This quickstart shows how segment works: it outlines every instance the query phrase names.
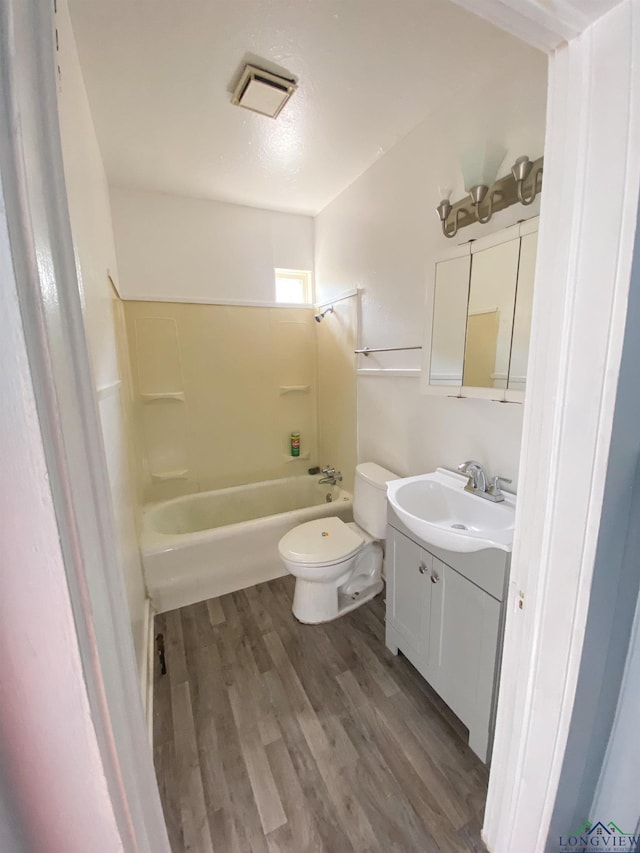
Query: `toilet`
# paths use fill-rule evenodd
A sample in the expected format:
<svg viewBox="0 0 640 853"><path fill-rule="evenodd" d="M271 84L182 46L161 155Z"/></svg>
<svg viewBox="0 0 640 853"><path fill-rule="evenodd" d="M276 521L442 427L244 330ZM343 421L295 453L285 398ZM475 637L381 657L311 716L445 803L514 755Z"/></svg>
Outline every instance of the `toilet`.
<svg viewBox="0 0 640 853"><path fill-rule="evenodd" d="M382 574L383 549L380 540L384 540L386 528L386 485L389 480L397 479L397 475L373 462L357 465L355 479L353 511L355 522L346 523L337 517L324 518L301 524L283 536L279 543L279 553L288 572L296 577L292 614L302 623L315 624L331 621L370 600L383 589Z"/></svg>

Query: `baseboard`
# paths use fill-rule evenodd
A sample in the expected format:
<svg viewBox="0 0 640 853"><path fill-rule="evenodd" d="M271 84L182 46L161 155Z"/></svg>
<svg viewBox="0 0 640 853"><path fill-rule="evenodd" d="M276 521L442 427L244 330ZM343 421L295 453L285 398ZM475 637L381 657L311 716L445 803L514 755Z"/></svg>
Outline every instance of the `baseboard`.
<svg viewBox="0 0 640 853"><path fill-rule="evenodd" d="M148 735L151 746L153 742L153 696L155 655L154 638L154 608L150 598L146 598L144 614L144 644L141 679L142 696Z"/></svg>

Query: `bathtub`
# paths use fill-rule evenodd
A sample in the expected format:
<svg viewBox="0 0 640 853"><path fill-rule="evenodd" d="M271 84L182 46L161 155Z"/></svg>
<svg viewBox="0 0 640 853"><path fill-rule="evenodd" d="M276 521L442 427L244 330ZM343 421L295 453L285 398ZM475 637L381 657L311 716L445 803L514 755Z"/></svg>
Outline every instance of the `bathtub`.
<svg viewBox="0 0 640 853"><path fill-rule="evenodd" d="M320 485L319 478L306 475L268 481L185 496L147 507L143 513L141 544L143 564L147 588L157 612L162 612L251 586L286 574L277 550L279 539L296 525L318 518L336 515L347 521L352 520L352 496L336 486Z"/></svg>

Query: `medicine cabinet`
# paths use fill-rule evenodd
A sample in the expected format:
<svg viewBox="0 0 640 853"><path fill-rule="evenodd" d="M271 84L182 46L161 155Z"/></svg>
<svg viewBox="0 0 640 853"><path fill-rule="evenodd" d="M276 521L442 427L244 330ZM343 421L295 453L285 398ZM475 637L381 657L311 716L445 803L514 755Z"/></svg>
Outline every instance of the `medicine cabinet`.
<svg viewBox="0 0 640 853"><path fill-rule="evenodd" d="M455 248L436 262L434 276L428 287L426 304L432 308L426 319L423 352L422 385L424 393L520 402L524 399L537 245L538 216L486 237Z"/></svg>

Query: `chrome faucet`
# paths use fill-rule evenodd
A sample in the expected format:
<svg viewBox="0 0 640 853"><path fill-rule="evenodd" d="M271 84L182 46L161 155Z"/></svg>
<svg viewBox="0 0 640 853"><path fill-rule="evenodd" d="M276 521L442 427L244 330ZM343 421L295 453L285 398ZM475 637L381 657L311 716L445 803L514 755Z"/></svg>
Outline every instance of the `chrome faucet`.
<svg viewBox="0 0 640 853"><path fill-rule="evenodd" d="M504 483L508 484L512 482L510 479L499 476L495 476L489 480L489 485L487 485L489 479L481 464L473 460L468 460L458 466L458 471L468 476L468 481L465 487L466 491L493 502L499 502L504 501L504 495L500 488L500 483Z"/></svg>
<svg viewBox="0 0 640 853"><path fill-rule="evenodd" d="M322 473L326 475L319 480L319 484L325 484L336 485L337 482L341 482L343 478L341 472L337 470L331 466L327 466L322 469Z"/></svg>
<svg viewBox="0 0 640 853"><path fill-rule="evenodd" d="M458 465L458 470L470 478L465 488L470 491L477 491L486 492L487 482L487 476L481 464L473 460L469 460Z"/></svg>

